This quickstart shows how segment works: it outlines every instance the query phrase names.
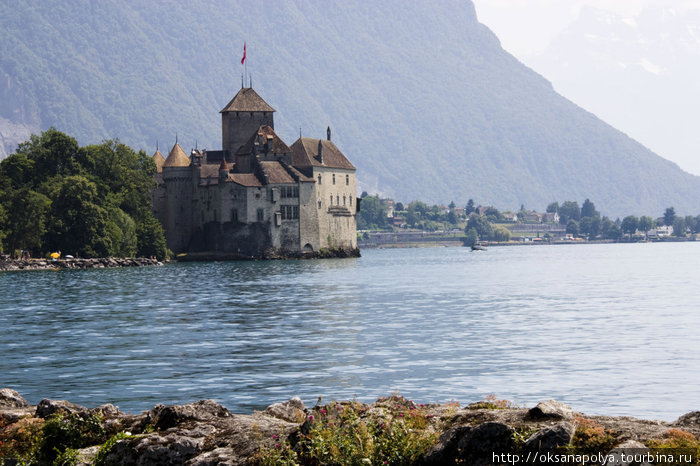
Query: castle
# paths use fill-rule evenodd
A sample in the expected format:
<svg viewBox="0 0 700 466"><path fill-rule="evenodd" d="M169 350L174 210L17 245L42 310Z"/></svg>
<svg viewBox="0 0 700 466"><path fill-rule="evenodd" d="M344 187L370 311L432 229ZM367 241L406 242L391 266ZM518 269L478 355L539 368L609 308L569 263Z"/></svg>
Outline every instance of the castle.
<svg viewBox="0 0 700 466"><path fill-rule="evenodd" d="M357 254L356 217L360 200L356 198L356 169L331 140L331 131L328 127L326 139L300 138L289 147L274 131L274 110L250 87L243 87L220 112L222 121L222 150L192 150L188 157L177 141L166 158L157 150L153 157L157 167L157 186L153 192L153 212L164 227L168 248L177 253L212 253L216 256L245 257L295 256L334 252L341 255Z"/></svg>

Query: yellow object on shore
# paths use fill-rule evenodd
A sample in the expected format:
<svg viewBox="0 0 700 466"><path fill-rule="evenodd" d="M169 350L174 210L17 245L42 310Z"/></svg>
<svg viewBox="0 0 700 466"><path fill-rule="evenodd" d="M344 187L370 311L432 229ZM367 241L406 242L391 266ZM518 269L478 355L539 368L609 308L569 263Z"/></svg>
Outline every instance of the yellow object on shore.
<svg viewBox="0 0 700 466"><path fill-rule="evenodd" d="M54 259L58 259L60 257L60 253L56 252L54 252L50 254L50 257Z"/></svg>

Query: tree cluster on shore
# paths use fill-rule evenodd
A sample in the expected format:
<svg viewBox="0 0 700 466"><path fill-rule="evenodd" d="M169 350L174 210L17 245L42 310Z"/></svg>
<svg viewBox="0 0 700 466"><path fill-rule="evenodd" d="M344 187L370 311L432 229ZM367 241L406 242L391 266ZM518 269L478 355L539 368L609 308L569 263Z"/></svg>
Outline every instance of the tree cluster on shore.
<svg viewBox="0 0 700 466"><path fill-rule="evenodd" d="M36 257L44 257L52 251L83 257L155 257L162 261L168 254L163 229L151 212L151 192L155 184L154 175L156 168L153 160L142 151L137 152L116 140L105 141L98 145L79 146L75 139L52 128L18 146L17 152L0 162L0 251L16 255L21 251L27 251Z"/></svg>
<svg viewBox="0 0 700 466"><path fill-rule="evenodd" d="M458 228L463 229L467 238L467 245L479 240L506 242L513 236L508 226L518 223L549 223L559 225L567 234L587 240L601 239L618 241L626 238L647 237L647 233L659 227L672 227L672 236L681 237L700 233L700 216L678 216L673 207L667 208L661 217L627 215L621 219L602 216L590 199L585 199L581 205L576 201L553 202L548 205L545 212L541 213L526 210L523 205L517 212L501 211L492 206L477 206L471 198L464 208L457 207L453 201L447 206L429 205L420 201L413 201L406 205L381 198L377 195L362 194L362 210L358 214L358 230L388 230L400 228L408 228L426 231L447 230ZM393 217L388 216L389 206L393 206Z"/></svg>

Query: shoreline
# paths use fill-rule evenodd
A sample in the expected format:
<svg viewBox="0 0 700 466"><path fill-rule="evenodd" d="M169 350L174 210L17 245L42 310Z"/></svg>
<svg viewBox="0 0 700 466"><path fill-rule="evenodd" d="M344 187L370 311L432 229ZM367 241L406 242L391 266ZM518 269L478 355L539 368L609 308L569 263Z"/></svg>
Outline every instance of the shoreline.
<svg viewBox="0 0 700 466"><path fill-rule="evenodd" d="M697 454L700 444L700 411L689 412L672 422L638 419L630 417L591 416L574 411L570 406L553 400L544 401L529 410L491 396L463 407L456 401L440 404L420 404L396 394L380 398L376 402L336 401L309 407L296 397L249 414L235 414L213 400L202 400L181 405L158 405L139 414L122 413L117 406L106 404L90 409L69 402L45 399L33 407L19 393L6 388L0 391L0 458L23 461L72 460L69 464L183 464L200 466L219 464L402 464L433 465L461 463L472 464L513 464L512 459L535 454L533 464L545 464L546 455L570 455L574 458L605 459L610 465L612 456L624 454L647 455L685 451ZM72 439L56 435L56 430L81 432ZM27 441L27 432L34 436L35 445ZM584 464L604 464L587 460Z"/></svg>
<svg viewBox="0 0 700 466"><path fill-rule="evenodd" d="M607 244L672 243L695 242L696 238L675 238L650 241L627 241L605 240L558 241L543 241L511 242L488 242L488 247L515 247L550 246L573 245L598 244ZM370 243L366 243L358 242L358 248L363 249L383 249L406 248L454 247L466 247L461 239L457 240L446 240L441 241L422 242L418 241Z"/></svg>
<svg viewBox="0 0 700 466"><path fill-rule="evenodd" d="M109 258L73 259L30 259L26 260L20 259L4 259L0 258L0 271L37 270L87 269L96 269L105 268L128 267L162 266L163 262L150 258L113 258Z"/></svg>

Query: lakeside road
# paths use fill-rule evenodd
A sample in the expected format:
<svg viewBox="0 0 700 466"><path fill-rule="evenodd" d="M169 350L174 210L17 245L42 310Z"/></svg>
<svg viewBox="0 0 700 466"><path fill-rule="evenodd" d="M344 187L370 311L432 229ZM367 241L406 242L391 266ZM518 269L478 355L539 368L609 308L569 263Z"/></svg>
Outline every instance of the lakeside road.
<svg viewBox="0 0 700 466"><path fill-rule="evenodd" d="M700 443L700 412L691 412L672 422L642 420L629 417L588 416L554 400L544 401L529 409L515 406L492 395L463 407L456 401L440 404L419 404L396 393L371 403L352 401L333 401L308 408L298 397L274 404L251 414L235 414L214 400L202 400L182 405L158 405L139 414L122 413L115 405L105 404L91 409L66 401L44 399L33 407L16 390L0 389L0 458L22 461L55 462L70 456L74 464L362 464L410 464L433 465L461 463L472 464L546 464L553 457L566 464L632 464L624 458L638 457L653 461L672 453L676 464L692 464ZM27 434L36 435L34 442L24 440Z"/></svg>

